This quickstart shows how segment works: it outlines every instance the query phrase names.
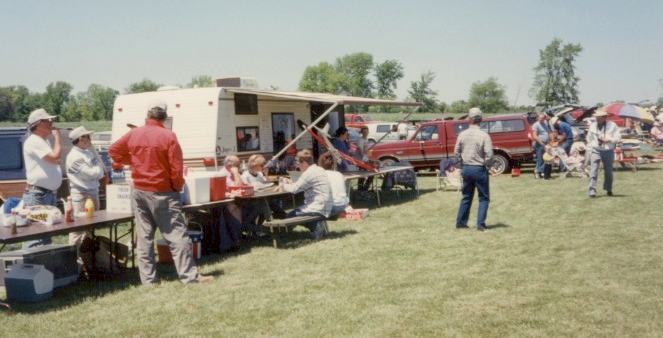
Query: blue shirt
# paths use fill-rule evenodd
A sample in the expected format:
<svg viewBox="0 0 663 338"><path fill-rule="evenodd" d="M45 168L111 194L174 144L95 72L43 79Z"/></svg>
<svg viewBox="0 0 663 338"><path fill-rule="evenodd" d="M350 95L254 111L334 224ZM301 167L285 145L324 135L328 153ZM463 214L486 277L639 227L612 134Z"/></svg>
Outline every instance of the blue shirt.
<svg viewBox="0 0 663 338"><path fill-rule="evenodd" d="M556 128L559 132L560 133L565 135L566 137L565 142L573 142L574 134L573 136L573 131L569 123L561 121L560 121L558 126L556 126Z"/></svg>
<svg viewBox="0 0 663 338"><path fill-rule="evenodd" d="M535 122L532 127L533 131L537 136L540 142L547 144L549 138L550 128L547 122Z"/></svg>
<svg viewBox="0 0 663 338"><path fill-rule="evenodd" d="M348 143L338 138L333 138L331 142L334 147L335 148L340 152L345 154L350 155L350 147ZM337 165L337 169L340 171L346 171L347 169L347 163L345 160L341 160L343 161Z"/></svg>

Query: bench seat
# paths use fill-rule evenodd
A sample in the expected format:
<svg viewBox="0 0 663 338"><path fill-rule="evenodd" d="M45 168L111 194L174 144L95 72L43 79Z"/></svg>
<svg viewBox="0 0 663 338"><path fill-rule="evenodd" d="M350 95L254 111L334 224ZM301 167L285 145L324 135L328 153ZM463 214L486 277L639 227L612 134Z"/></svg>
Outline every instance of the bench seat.
<svg viewBox="0 0 663 338"><path fill-rule="evenodd" d="M293 229L295 226L315 222L323 222L323 225L326 231L328 231L326 219L325 217L320 215L314 216L298 216L282 219L274 219L267 221L263 223L263 227L269 228L269 231L271 235L274 248L278 247L277 241L277 237L281 230L285 230L286 233Z"/></svg>

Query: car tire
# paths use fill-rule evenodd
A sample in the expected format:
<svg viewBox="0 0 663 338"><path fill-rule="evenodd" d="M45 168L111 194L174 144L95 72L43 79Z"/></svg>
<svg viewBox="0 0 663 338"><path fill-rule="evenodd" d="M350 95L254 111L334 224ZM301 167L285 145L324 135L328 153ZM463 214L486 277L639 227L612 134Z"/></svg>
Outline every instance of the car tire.
<svg viewBox="0 0 663 338"><path fill-rule="evenodd" d="M507 172L510 168L510 164L508 159L505 155L498 153L497 153L493 155L492 160L491 169L494 169L494 173L497 174L501 174Z"/></svg>
<svg viewBox="0 0 663 338"><path fill-rule="evenodd" d="M391 157L387 157L387 158L380 159L380 161L381 167L388 166L392 166L399 162L397 159Z"/></svg>

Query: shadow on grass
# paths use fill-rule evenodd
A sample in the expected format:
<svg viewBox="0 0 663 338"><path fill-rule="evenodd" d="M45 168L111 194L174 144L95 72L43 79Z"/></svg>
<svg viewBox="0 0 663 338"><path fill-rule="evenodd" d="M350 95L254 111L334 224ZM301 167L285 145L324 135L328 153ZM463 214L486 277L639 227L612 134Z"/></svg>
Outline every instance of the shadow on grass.
<svg viewBox="0 0 663 338"><path fill-rule="evenodd" d="M283 232L277 236L278 249L295 249L318 242L310 238L310 231L292 231L287 233ZM337 239L356 234L359 233L355 230L344 230L342 231L331 231L324 236L320 241L331 239ZM271 237L259 239L257 245L268 247L272 247L272 242Z"/></svg>
<svg viewBox="0 0 663 338"><path fill-rule="evenodd" d="M381 206L378 205L375 193L371 193L371 197L368 199L364 199L358 198L356 191L353 191L353 198L351 199L353 208L363 208L374 209L387 206L397 205L413 201L422 196L436 191L436 188L426 188L424 189L419 189L418 195L415 190L409 189L394 189L387 191L380 191Z"/></svg>
<svg viewBox="0 0 663 338"><path fill-rule="evenodd" d="M492 230L502 228L506 228L511 226L502 222L494 224L486 225L486 229L488 230Z"/></svg>

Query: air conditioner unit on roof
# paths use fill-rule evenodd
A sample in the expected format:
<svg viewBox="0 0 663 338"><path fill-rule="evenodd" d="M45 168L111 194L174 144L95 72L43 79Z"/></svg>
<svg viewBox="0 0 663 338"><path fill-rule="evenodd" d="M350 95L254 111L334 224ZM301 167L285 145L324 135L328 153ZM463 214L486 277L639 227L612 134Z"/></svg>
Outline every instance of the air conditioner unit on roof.
<svg viewBox="0 0 663 338"><path fill-rule="evenodd" d="M257 81L253 78L243 77L223 77L221 78L217 78L215 82L217 87L226 87L247 88L258 89L258 85Z"/></svg>

